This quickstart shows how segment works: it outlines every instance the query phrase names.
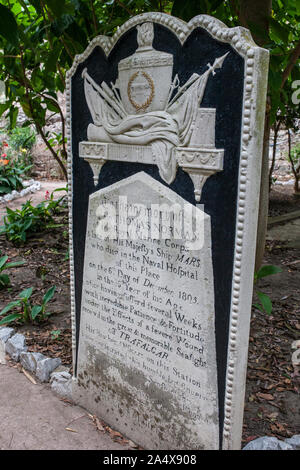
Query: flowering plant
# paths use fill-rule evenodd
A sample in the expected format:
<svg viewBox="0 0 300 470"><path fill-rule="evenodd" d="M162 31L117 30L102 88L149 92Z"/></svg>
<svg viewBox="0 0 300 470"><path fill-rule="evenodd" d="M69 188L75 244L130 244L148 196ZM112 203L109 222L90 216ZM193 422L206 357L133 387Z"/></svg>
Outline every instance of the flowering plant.
<svg viewBox="0 0 300 470"><path fill-rule="evenodd" d="M0 195L4 195L10 193L14 190L21 190L23 187L21 176L25 174L31 166L25 167L23 163L18 161L18 159L14 158L13 150L11 149L9 145L5 140L0 143Z"/></svg>

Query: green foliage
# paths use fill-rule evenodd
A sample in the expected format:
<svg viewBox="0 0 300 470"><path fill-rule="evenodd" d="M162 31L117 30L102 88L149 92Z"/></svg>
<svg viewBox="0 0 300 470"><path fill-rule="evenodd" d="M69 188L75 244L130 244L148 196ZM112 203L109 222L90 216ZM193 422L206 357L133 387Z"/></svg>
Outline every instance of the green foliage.
<svg viewBox="0 0 300 470"><path fill-rule="evenodd" d="M31 150L36 140L36 136L34 132L30 126L26 126L28 127L17 127L13 128L10 132L9 139L9 143L13 149L17 151L21 151L22 149Z"/></svg>
<svg viewBox="0 0 300 470"><path fill-rule="evenodd" d="M259 303L254 304L255 307L262 312L269 314L267 315L271 315L272 311L272 302L269 296L262 292L256 289L256 293L259 301ZM265 265L260 268L259 271L254 274L254 284L255 284L261 279L268 276L276 274L282 272L282 269L276 266L270 265Z"/></svg>
<svg viewBox="0 0 300 470"><path fill-rule="evenodd" d="M8 257L9 256L5 255L0 257L0 288L6 287L10 285L10 280L9 276L5 273L3 273L4 270L12 268L18 267L25 264L25 261L21 261L11 262ZM1 256L1 251L0 254Z"/></svg>
<svg viewBox="0 0 300 470"><path fill-rule="evenodd" d="M55 330L51 330L50 335L51 333L51 339L54 340L60 340L61 330L59 329L53 329Z"/></svg>
<svg viewBox="0 0 300 470"><path fill-rule="evenodd" d="M296 166L299 165L300 165L300 144L297 144L291 151L291 158Z"/></svg>
<svg viewBox="0 0 300 470"><path fill-rule="evenodd" d="M19 104L28 118L28 123L35 124L37 130L42 136L53 156L59 163L66 177L65 161L66 156L64 116L58 102L58 92L64 92L66 71L70 68L76 55L82 53L93 38L101 34L112 35L120 25L133 16L148 11L161 11L172 14L186 21L199 14L213 15L230 27L243 25L249 27L254 36L259 36L270 53L269 91L271 124L275 122L279 114L284 115L287 104L292 106L293 83L300 79L300 69L297 52L299 47L300 33L300 0L273 0L271 14L268 19L269 27L264 29L252 20L245 25L241 10L244 0L173 0L106 0L43 0L0 0L0 80L4 80L6 89L6 102L0 105L0 117L4 112L9 119L11 129L16 126ZM62 121L62 134L53 141L51 136L45 136L42 128L46 125L46 112L59 113ZM262 0L262 6L268 4L267 0Z"/></svg>
<svg viewBox="0 0 300 470"><path fill-rule="evenodd" d="M21 176L25 176L29 171L32 166L26 149L22 149L19 153L14 151L9 145L6 141L2 141L0 145L1 146L0 157L0 195L11 193L14 190L19 190L23 188L22 180Z"/></svg>
<svg viewBox="0 0 300 470"><path fill-rule="evenodd" d="M56 224L53 215L59 211L59 206L61 199L55 200L53 198L53 192L49 200L46 200L40 203L36 206L32 205L30 200L23 204L21 209L12 210L6 206L6 214L4 217L4 225L0 227L0 233L5 233L8 240L16 244L24 243L26 240L28 235L45 230L49 228L54 228L62 226L62 224Z"/></svg>
<svg viewBox="0 0 300 470"><path fill-rule="evenodd" d="M52 299L56 288L56 286L53 286L47 291L43 297L41 304L32 305L30 298L33 292L33 288L32 287L25 289L19 294L17 299L7 304L0 313L0 316L2 316L13 310L15 312L5 316L0 322L0 326L16 321L19 321L23 323L29 323L45 321L51 313L46 310L48 302Z"/></svg>

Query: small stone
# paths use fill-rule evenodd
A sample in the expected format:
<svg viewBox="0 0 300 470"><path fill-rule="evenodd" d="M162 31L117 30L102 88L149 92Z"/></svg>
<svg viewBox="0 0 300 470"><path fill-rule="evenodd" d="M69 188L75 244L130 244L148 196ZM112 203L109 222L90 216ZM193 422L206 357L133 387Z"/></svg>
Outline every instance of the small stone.
<svg viewBox="0 0 300 470"><path fill-rule="evenodd" d="M13 198L12 194L6 194L4 197L5 202L8 202L12 200Z"/></svg>
<svg viewBox="0 0 300 470"><path fill-rule="evenodd" d="M53 372L51 375L55 373L62 372L68 372L69 374L70 369L71 368L63 365L59 365Z"/></svg>
<svg viewBox="0 0 300 470"><path fill-rule="evenodd" d="M65 371L61 372L55 372L51 374L51 380L50 378L51 387L52 391L59 396L65 398L72 399L72 378L71 374Z"/></svg>
<svg viewBox="0 0 300 470"><path fill-rule="evenodd" d="M290 438L285 439L285 441L284 442L289 445L292 446L293 450L300 450L300 435L295 435Z"/></svg>
<svg viewBox="0 0 300 470"><path fill-rule="evenodd" d="M44 355L40 353L30 352L21 352L20 357L20 362L23 367L27 370L31 372L35 372L36 370L38 361L45 359Z"/></svg>
<svg viewBox="0 0 300 470"><path fill-rule="evenodd" d="M61 364L61 360L58 358L46 358L39 361L38 360L36 371L36 377L42 382L48 382L50 378L50 374Z"/></svg>
<svg viewBox="0 0 300 470"><path fill-rule="evenodd" d="M274 437L264 436L263 436L248 443L243 449L244 450L293 450L293 447L287 443L283 441L281 441Z"/></svg>
<svg viewBox="0 0 300 470"><path fill-rule="evenodd" d="M14 329L9 327L4 327L0 328L0 341L3 341L1 342L6 343L9 338L14 334Z"/></svg>
<svg viewBox="0 0 300 470"><path fill-rule="evenodd" d="M21 334L16 334L11 337L11 338L7 340L5 348L6 353L10 355L10 356L13 360L18 362L19 361L20 353L27 350L25 337Z"/></svg>
<svg viewBox="0 0 300 470"><path fill-rule="evenodd" d="M5 351L5 346L7 341L14 333L14 329L12 328L7 327L3 327L1 328L0 329L0 364L6 364Z"/></svg>

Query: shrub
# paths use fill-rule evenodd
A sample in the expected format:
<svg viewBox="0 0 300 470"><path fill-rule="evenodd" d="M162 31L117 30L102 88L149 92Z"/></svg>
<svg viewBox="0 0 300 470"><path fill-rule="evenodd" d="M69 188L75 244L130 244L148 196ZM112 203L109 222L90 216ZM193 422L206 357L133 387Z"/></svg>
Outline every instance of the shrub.
<svg viewBox="0 0 300 470"><path fill-rule="evenodd" d="M18 299L11 302L0 312L0 316L5 314L12 310L19 309L19 311L5 316L0 322L0 326L17 320L23 323L31 323L35 321L39 321L38 322L46 320L51 313L46 310L47 304L52 298L55 292L56 286L52 286L46 293L43 297L42 302L39 306L39 304L33 306L30 301L31 296L33 291L32 287L25 289L18 295Z"/></svg>
<svg viewBox="0 0 300 470"><path fill-rule="evenodd" d="M14 150L19 151L22 149L31 150L36 141L36 136L34 132L30 126L26 127L15 127L15 128L11 130L9 137L9 143Z"/></svg>
<svg viewBox="0 0 300 470"><path fill-rule="evenodd" d="M9 261L9 257L6 255L0 257L0 288L6 287L10 285L10 280L9 276L5 273L2 272L5 270L11 268L17 267L25 264L25 261L21 261L11 262ZM1 256L1 251L0 254Z"/></svg>
<svg viewBox="0 0 300 470"><path fill-rule="evenodd" d="M21 176L26 174L32 166L25 163L27 163L21 155L16 158L6 141L2 141L0 145L1 145L0 156L0 195L11 193L14 190L21 190L23 187L22 180Z"/></svg>
<svg viewBox="0 0 300 470"><path fill-rule="evenodd" d="M54 228L62 226L64 224L55 224L53 216L59 210L59 206L61 199L55 200L53 198L53 194L52 192L50 199L42 202L36 206L32 205L30 200L23 204L21 209L13 210L6 206L6 214L4 217L4 225L0 227L0 233L5 233L8 240L16 244L21 243L26 241L28 235L37 232L50 228Z"/></svg>

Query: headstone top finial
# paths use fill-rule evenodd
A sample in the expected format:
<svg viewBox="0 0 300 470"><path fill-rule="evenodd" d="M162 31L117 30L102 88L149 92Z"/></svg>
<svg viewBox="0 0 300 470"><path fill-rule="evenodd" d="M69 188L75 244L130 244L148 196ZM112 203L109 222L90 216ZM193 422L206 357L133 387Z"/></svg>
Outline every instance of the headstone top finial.
<svg viewBox="0 0 300 470"><path fill-rule="evenodd" d="M142 24L137 26L137 40L139 48L143 48L148 47L152 48L152 45L154 37L154 30L153 23L151 22L146 22Z"/></svg>

